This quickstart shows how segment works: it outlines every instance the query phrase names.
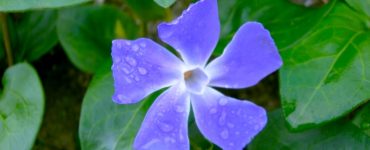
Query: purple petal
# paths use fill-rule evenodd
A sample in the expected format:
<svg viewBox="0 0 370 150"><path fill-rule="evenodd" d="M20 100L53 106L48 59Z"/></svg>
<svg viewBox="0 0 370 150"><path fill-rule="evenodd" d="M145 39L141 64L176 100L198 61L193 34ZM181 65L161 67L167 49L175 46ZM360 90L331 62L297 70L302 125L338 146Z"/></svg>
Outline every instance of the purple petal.
<svg viewBox="0 0 370 150"><path fill-rule="evenodd" d="M157 98L148 111L139 131L136 137L134 144L135 149L139 150L146 149L171 150L179 149L180 150L189 150L188 128L187 130L188 122L188 117L190 110L190 101L188 95L185 91L184 86L179 86L175 85L177 86L172 87L163 93Z"/></svg>
<svg viewBox="0 0 370 150"><path fill-rule="evenodd" d="M217 0L201 0L196 3L191 5L188 9L184 11L182 15L175 20L169 23L162 23L158 26L158 30L159 36L162 40L172 46L180 53L184 60L186 64L200 66L204 66L216 45L219 37L220 29L220 25L218 15Z"/></svg>
<svg viewBox="0 0 370 150"><path fill-rule="evenodd" d="M203 95L191 95L191 101L192 105L196 122L202 134L209 140L216 144L223 149L227 150L228 149L232 150L241 149L250 142L253 137L263 129L267 121L266 113L264 109L250 102L246 101L242 101L229 97L223 95L217 91L211 88L207 88Z"/></svg>
<svg viewBox="0 0 370 150"><path fill-rule="evenodd" d="M183 79L182 71L183 67L183 63L176 57L164 48L149 39L142 38L133 41L123 40L114 40L112 48L113 65L112 67L114 82L115 92L112 99L117 103L136 103L153 92L165 87L172 85L178 81Z"/></svg>
<svg viewBox="0 0 370 150"><path fill-rule="evenodd" d="M255 85L266 76L280 68L282 64L282 61L274 42L268 31L259 23L255 22L250 22L243 25L237 32L232 40L225 49L224 53L213 61L206 67L206 71L210 78L210 85L212 86L230 88L243 88Z"/></svg>

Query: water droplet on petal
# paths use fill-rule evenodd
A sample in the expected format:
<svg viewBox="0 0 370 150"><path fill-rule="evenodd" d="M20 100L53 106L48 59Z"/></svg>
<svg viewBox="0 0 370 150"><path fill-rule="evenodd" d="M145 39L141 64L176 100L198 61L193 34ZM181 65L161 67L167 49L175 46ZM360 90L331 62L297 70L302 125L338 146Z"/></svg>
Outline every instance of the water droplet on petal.
<svg viewBox="0 0 370 150"><path fill-rule="evenodd" d="M234 143L232 142L228 144L231 146L234 146Z"/></svg>
<svg viewBox="0 0 370 150"><path fill-rule="evenodd" d="M175 143L177 141L175 139L170 137L166 137L165 140L166 143L172 142L170 143Z"/></svg>
<svg viewBox="0 0 370 150"><path fill-rule="evenodd" d="M125 59L127 63L131 65L132 66L136 66L137 63L135 59L131 57L127 56Z"/></svg>
<svg viewBox="0 0 370 150"><path fill-rule="evenodd" d="M136 52L137 51L139 50L139 46L135 44L132 46L132 50Z"/></svg>
<svg viewBox="0 0 370 150"><path fill-rule="evenodd" d="M124 101L124 95L120 94L118 96L117 94L117 98L121 101Z"/></svg>
<svg viewBox="0 0 370 150"><path fill-rule="evenodd" d="M169 132L173 130L173 126L169 124L158 121L157 123L160 129L164 132Z"/></svg>
<svg viewBox="0 0 370 150"><path fill-rule="evenodd" d="M124 78L127 83L132 83L131 79L129 79L126 75Z"/></svg>
<svg viewBox="0 0 370 150"><path fill-rule="evenodd" d="M227 139L229 137L229 133L227 129L224 129L220 134L221 138L223 139Z"/></svg>
<svg viewBox="0 0 370 150"><path fill-rule="evenodd" d="M142 42L141 44L140 42L140 46L143 48L147 47L146 46L146 43Z"/></svg>
<svg viewBox="0 0 370 150"><path fill-rule="evenodd" d="M227 123L227 125L229 128L233 128L234 126L235 125L231 123Z"/></svg>
<svg viewBox="0 0 370 150"><path fill-rule="evenodd" d="M146 75L147 74L147 70L145 68L139 67L138 68L138 72L142 75Z"/></svg>
<svg viewBox="0 0 370 150"><path fill-rule="evenodd" d="M224 112L222 112L221 117L220 117L218 122L220 126L221 125L224 125L226 120L226 113Z"/></svg>
<svg viewBox="0 0 370 150"><path fill-rule="evenodd" d="M214 114L217 113L217 109L215 108L211 108L209 111L210 114Z"/></svg>
<svg viewBox="0 0 370 150"><path fill-rule="evenodd" d="M181 113L182 111L183 113L185 109L181 106L176 106L176 112Z"/></svg>
<svg viewBox="0 0 370 150"><path fill-rule="evenodd" d="M130 72L130 70L128 68L124 67L120 68L123 70L125 74L129 74Z"/></svg>
<svg viewBox="0 0 370 150"><path fill-rule="evenodd" d="M135 81L140 81L140 78L136 76L135 75L135 79L134 77Z"/></svg>
<svg viewBox="0 0 370 150"><path fill-rule="evenodd" d="M227 104L228 101L227 98L222 98L220 99L219 100L219 105L223 106Z"/></svg>

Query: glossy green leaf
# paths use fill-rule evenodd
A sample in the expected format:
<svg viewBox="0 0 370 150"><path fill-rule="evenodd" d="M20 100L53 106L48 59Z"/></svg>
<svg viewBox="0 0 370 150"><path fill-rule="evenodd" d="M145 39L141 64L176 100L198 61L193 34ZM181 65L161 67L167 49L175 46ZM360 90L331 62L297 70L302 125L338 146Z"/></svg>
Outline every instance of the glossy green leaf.
<svg viewBox="0 0 370 150"><path fill-rule="evenodd" d="M9 25L14 25L10 29L10 33L12 37L11 44L14 55L15 62L21 62L25 60L32 61L36 60L52 49L58 42L58 38L56 32L57 11L53 10L47 10L45 11L33 11L23 14L18 18L13 18Z"/></svg>
<svg viewBox="0 0 370 150"><path fill-rule="evenodd" d="M363 130L363 132L367 134L369 137L370 135L370 103L368 102L356 115L352 122L359 128Z"/></svg>
<svg viewBox="0 0 370 150"><path fill-rule="evenodd" d="M352 9L342 1L333 0L328 4L319 8L305 8L284 0L251 0L247 1L239 0L229 9L219 9L227 11L219 14L225 13L231 15L221 18L223 26L223 34L227 31L230 33L236 32L237 28L246 21L251 20L256 20L262 22L271 33L278 47L283 58L284 64L280 71L280 77L282 105L284 113L291 127L298 129L313 127L323 123L328 122L349 112L361 104L370 97L370 41L370 31L366 21L362 15ZM227 8L228 2L223 2Z"/></svg>
<svg viewBox="0 0 370 150"><path fill-rule="evenodd" d="M44 108L44 97L41 83L37 74L33 67L26 63L22 63L11 67L4 73L2 83L3 81L3 88L0 100L0 149L5 150L24 150L31 149L39 129L42 119Z"/></svg>
<svg viewBox="0 0 370 150"><path fill-rule="evenodd" d="M57 26L57 32L62 45L70 60L79 68L84 71L91 72L95 72L97 67L106 59L110 59L111 45L112 40L118 38L132 38L137 36L137 32L138 30L134 22L130 19L118 9L112 6L106 6L88 6L69 8L62 10L59 15Z"/></svg>
<svg viewBox="0 0 370 150"><path fill-rule="evenodd" d="M82 150L99 150L103 149L108 150L132 149L132 145L137 132L141 125L142 120L143 120L147 110L155 98L157 94L152 95L139 103L130 105L120 105L113 102L111 98L114 92L112 75L110 69L110 62L101 69L96 74L88 89L83 101L79 130L79 134Z"/></svg>
<svg viewBox="0 0 370 150"><path fill-rule="evenodd" d="M157 4L165 8L166 8L172 5L176 0L154 0Z"/></svg>
<svg viewBox="0 0 370 150"><path fill-rule="evenodd" d="M367 15L368 17L370 17L370 5L370 0L346 0L346 1L350 6L359 11ZM370 20L370 18L369 18L369 22ZM370 28L370 25L369 26Z"/></svg>
<svg viewBox="0 0 370 150"><path fill-rule="evenodd" d="M6 11L4 12L11 11L11 12L18 11L23 11L33 9L52 8L68 6L77 4L90 1L91 0L0 0L0 11Z"/></svg>
<svg viewBox="0 0 370 150"><path fill-rule="evenodd" d="M319 128L311 129L306 131L300 132L295 132L289 131L288 127L285 122L282 112L279 110L273 112L269 114L269 120L267 125L263 131L255 137L255 138L252 142L248 147L248 149L253 150L260 150L293 149L291 150L300 149L310 149L317 150L315 149L336 150L340 149L357 150L366 150L370 149L370 137L363 133L360 129L355 126L350 122L342 121L337 121L326 125Z"/></svg>

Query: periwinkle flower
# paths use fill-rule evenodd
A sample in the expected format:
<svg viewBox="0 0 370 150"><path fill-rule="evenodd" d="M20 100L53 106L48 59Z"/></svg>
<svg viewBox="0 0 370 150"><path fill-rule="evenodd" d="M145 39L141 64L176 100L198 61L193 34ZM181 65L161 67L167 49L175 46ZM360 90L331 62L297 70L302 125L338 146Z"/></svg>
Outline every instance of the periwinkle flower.
<svg viewBox="0 0 370 150"><path fill-rule="evenodd" d="M129 104L138 102L153 92L169 86L155 101L148 111L134 142L134 148L139 150L144 149L172 150L177 149L189 149L188 126L188 118L191 106L194 113L196 124L203 135L209 140L224 149L230 149L234 150L241 149L259 132L263 129L267 121L266 113L264 109L248 101L241 101L224 95L211 87L238 89L249 87L258 83L262 78L275 71L282 65L282 60L268 31L260 24L256 22L245 23L236 33L225 49L223 54L206 65L207 61L216 45L220 32L220 25L218 15L217 0L200 0L185 10L181 16L169 23L162 23L157 27L160 39L170 45L180 53L184 62L158 44L149 39L143 38L132 41L126 40L114 40L112 50L113 64L112 68L113 72L115 91L112 99L118 104Z"/></svg>

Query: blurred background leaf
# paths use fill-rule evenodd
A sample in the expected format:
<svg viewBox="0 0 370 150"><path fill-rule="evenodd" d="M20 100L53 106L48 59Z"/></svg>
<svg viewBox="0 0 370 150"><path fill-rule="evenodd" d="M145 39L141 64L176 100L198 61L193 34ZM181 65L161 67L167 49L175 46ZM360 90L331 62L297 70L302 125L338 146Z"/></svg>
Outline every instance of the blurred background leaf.
<svg viewBox="0 0 370 150"><path fill-rule="evenodd" d="M368 102L355 116L355 117L352 122L359 128L363 130L365 134L366 133L370 138L370 103ZM370 146L370 143L369 144Z"/></svg>
<svg viewBox="0 0 370 150"><path fill-rule="evenodd" d="M176 0L154 0L157 4L165 8L166 8L172 5Z"/></svg>
<svg viewBox="0 0 370 150"><path fill-rule="evenodd" d="M119 38L131 39L138 36L138 28L133 21L124 14L116 7L104 5L100 6L83 6L64 9L60 11L57 26L57 32L61 43L71 62L77 66L81 70L92 73L95 72L99 65L107 59L111 59L110 52L112 39Z"/></svg>
<svg viewBox="0 0 370 150"><path fill-rule="evenodd" d="M221 6L229 6L230 9L222 8L220 14L231 14L227 17L221 15L222 25L224 25L222 32L223 37L221 41L230 39L231 35L224 35L228 32L231 33L236 32L238 26L248 20L256 20L262 22L271 33L279 49L284 61L284 65L280 71L280 89L283 111L290 125L297 130L314 127L320 124L330 121L346 114L365 102L370 96L370 42L370 30L366 25L367 21L342 1L333 0L329 4L319 8L305 8L283 0L254 0L244 1L240 0L231 5L229 4L233 2L220 2ZM351 22L350 27L347 23Z"/></svg>
<svg viewBox="0 0 370 150"><path fill-rule="evenodd" d="M4 88L1 93L0 106L0 149L5 150L24 150L31 149L40 126L44 109L44 93L38 75L31 65L25 63L21 63L11 67L4 73L2 82Z"/></svg>
<svg viewBox="0 0 370 150"><path fill-rule="evenodd" d="M126 3L128 7L134 14L135 16L141 18L137 21L141 21L146 22L152 20L157 20L162 18L165 17L165 9L159 6L152 0L121 0Z"/></svg>
<svg viewBox="0 0 370 150"><path fill-rule="evenodd" d="M277 110L269 113L269 118L268 123L264 130L259 134L255 138L252 142L248 147L248 149L253 150L262 150L291 149L319 149L332 150L345 149L362 150L366 150L370 149L370 137L365 134L358 128L350 122L343 120L336 121L334 122L318 128L296 133L289 130L286 123L281 110Z"/></svg>
<svg viewBox="0 0 370 150"><path fill-rule="evenodd" d="M22 11L34 9L51 8L61 7L73 5L81 3L91 1L89 0L0 0L0 11L5 12L11 11L10 12L18 11Z"/></svg>
<svg viewBox="0 0 370 150"><path fill-rule="evenodd" d="M33 61L38 59L45 54L51 50L57 44L58 40L56 30L57 11L53 10L45 10L41 11L30 11L23 14L16 14L11 17L8 14L8 19L10 34L12 48L15 62L21 62L25 60L29 61Z"/></svg>
<svg viewBox="0 0 370 150"><path fill-rule="evenodd" d="M362 13L363 13L369 17L370 17L370 0L346 0L347 3L352 7L358 11Z"/></svg>

